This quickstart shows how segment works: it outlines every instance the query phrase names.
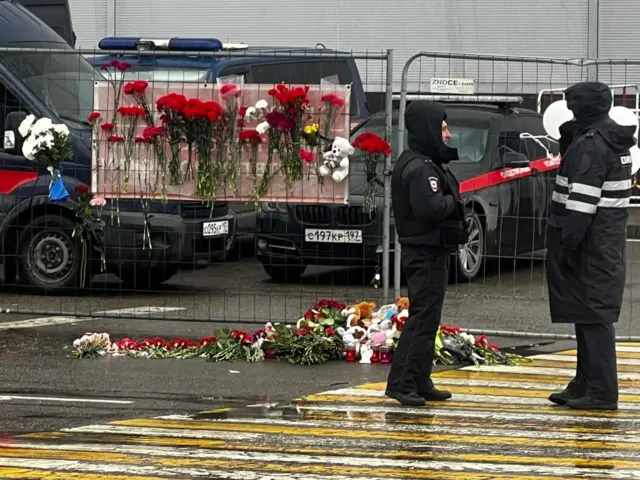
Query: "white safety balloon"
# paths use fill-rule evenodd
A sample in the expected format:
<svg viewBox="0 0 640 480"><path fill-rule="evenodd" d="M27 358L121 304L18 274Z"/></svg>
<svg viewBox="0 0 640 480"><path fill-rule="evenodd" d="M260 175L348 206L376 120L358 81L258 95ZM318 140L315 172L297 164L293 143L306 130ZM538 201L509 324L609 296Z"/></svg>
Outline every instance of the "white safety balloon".
<svg viewBox="0 0 640 480"><path fill-rule="evenodd" d="M574 117L573 113L568 108L565 100L560 100L551 104L545 111L543 117L543 125L548 135L556 140L560 139L560 133L559 129L561 125L573 119Z"/></svg>
<svg viewBox="0 0 640 480"><path fill-rule="evenodd" d="M609 115L616 123L622 126L635 126L636 128L634 135L634 137L638 138L638 134L639 124L637 115L631 110L623 106L615 106L610 110Z"/></svg>
<svg viewBox="0 0 640 480"><path fill-rule="evenodd" d="M632 175L633 175L640 170L640 148L636 145L637 146L633 146L630 150L630 153L632 161Z"/></svg>

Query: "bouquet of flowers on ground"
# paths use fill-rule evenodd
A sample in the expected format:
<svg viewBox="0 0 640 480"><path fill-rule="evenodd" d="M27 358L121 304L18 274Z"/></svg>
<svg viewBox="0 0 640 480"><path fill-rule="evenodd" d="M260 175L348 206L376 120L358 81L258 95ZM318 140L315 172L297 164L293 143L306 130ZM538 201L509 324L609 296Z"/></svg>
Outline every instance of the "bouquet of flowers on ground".
<svg viewBox="0 0 640 480"><path fill-rule="evenodd" d="M275 324L269 329L269 333L264 343L267 358L283 358L294 364L312 365L325 363L331 360L337 360L341 358L344 348L342 340L335 334L335 330L330 327L325 328L319 325L313 327L295 328L290 325Z"/></svg>
<svg viewBox="0 0 640 480"><path fill-rule="evenodd" d="M73 350L70 356L73 358L93 358L99 355L103 355L111 349L111 341L109 335L105 333L88 333L73 342Z"/></svg>

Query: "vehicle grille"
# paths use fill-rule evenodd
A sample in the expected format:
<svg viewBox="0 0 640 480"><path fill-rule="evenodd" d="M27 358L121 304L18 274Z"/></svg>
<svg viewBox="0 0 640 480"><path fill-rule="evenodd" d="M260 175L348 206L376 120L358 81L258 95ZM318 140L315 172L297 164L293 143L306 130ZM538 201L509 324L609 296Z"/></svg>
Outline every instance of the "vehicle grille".
<svg viewBox="0 0 640 480"><path fill-rule="evenodd" d="M197 201L199 202L181 202L180 208L181 216L186 219L206 219L206 218L223 216L228 213L228 205L226 202L214 203L212 211L211 205L207 205L207 203Z"/></svg>
<svg viewBox="0 0 640 480"><path fill-rule="evenodd" d="M345 226L363 226L372 223L375 219L375 213L371 214L365 214L360 206L346 206L338 208L337 213L337 224Z"/></svg>
<svg viewBox="0 0 640 480"><path fill-rule="evenodd" d="M329 207L324 205L295 205L295 214L297 219L300 223L314 225L326 225L331 224L331 211Z"/></svg>

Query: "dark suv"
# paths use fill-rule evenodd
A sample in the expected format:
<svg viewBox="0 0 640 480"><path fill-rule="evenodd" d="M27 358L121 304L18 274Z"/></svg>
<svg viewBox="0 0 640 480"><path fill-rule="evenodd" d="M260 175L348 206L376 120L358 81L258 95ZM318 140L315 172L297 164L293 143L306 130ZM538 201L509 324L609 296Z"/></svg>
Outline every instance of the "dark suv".
<svg viewBox="0 0 640 480"><path fill-rule="evenodd" d="M544 139L537 141L521 134L545 136L541 114L508 103L492 104L451 103L447 107L448 121L452 136L449 144L459 149L460 160L449 165L461 183L461 192L467 206L471 231L469 243L463 246L453 260L452 276L459 280L470 280L477 275L486 259L522 255L544 248L546 220L556 170L559 166L559 157L549 158L547 154L557 155L557 146ZM382 245L383 190L378 186L376 214L366 215L361 208L365 183L363 158L356 154L350 160L350 205L313 205L264 203L258 217L256 239L256 256L274 281L297 282L309 265L375 266L379 264ZM351 141L364 131L372 131L384 137L385 127L385 113L380 113L365 121L351 132ZM401 150L397 143L397 110L393 117L393 136L391 140L394 162ZM335 243L336 236L330 234L335 230L352 230L349 234L338 238L349 238L351 243ZM394 220L392 215L392 240L395 234ZM382 164L378 170L382 179Z"/></svg>

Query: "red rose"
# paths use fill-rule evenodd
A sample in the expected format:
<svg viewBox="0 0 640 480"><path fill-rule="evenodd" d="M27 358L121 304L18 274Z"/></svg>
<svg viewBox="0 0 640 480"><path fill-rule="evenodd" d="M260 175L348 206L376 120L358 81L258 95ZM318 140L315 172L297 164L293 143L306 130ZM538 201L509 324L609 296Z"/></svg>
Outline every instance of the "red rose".
<svg viewBox="0 0 640 480"><path fill-rule="evenodd" d="M274 352L272 348L270 348L265 351L265 358L270 359L276 358Z"/></svg>
<svg viewBox="0 0 640 480"><path fill-rule="evenodd" d="M93 112L88 116L87 121L91 123L101 118L101 114L98 112Z"/></svg>
<svg viewBox="0 0 640 480"><path fill-rule="evenodd" d="M330 327L329 327L325 330L325 334L328 336L335 336L335 332L336 333L334 329Z"/></svg>
<svg viewBox="0 0 640 480"><path fill-rule="evenodd" d="M311 151L303 149L300 149L299 153L300 159L308 163L313 163L314 159L313 153Z"/></svg>
<svg viewBox="0 0 640 480"><path fill-rule="evenodd" d="M101 125L101 129L106 132L109 132L113 130L115 126L113 123L110 123L108 122Z"/></svg>
<svg viewBox="0 0 640 480"><path fill-rule="evenodd" d="M499 348L496 344L492 344L488 346L490 347L488 348L490 348L495 351L498 351L499 349Z"/></svg>
<svg viewBox="0 0 640 480"><path fill-rule="evenodd" d="M307 335L307 331L303 329L297 329L295 333L296 336L305 336Z"/></svg>

